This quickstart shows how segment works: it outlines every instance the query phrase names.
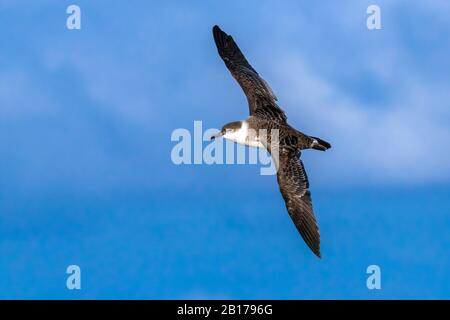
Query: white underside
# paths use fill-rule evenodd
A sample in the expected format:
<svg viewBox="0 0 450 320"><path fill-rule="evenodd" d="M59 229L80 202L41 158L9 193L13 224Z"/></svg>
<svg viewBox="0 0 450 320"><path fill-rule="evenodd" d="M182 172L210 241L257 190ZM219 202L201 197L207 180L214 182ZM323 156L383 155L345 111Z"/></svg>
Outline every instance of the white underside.
<svg viewBox="0 0 450 320"><path fill-rule="evenodd" d="M239 130L227 132L223 135L223 138L235 142L239 144L250 146L252 147L265 148L263 144L259 141L257 135L253 134L249 136L249 132L248 125L246 121L243 121L242 127Z"/></svg>

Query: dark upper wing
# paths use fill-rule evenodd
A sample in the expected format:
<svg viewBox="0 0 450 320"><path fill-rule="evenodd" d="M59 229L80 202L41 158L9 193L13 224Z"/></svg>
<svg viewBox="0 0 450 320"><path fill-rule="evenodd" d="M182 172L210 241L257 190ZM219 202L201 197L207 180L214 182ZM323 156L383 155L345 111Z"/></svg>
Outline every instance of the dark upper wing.
<svg viewBox="0 0 450 320"><path fill-rule="evenodd" d="M268 119L286 122L286 116L284 112L276 103L277 99L268 85L258 74L248 62L231 36L222 31L218 26L213 26L213 35L219 54L234 77L238 82L246 95L248 100L250 115L256 115Z"/></svg>
<svg viewBox="0 0 450 320"><path fill-rule="evenodd" d="M314 254L320 257L320 236L316 220L313 211L308 179L302 162L299 158L299 153L295 150L282 148L279 152L279 166L277 174L277 178L282 195L285 201L288 212L296 227L302 237Z"/></svg>

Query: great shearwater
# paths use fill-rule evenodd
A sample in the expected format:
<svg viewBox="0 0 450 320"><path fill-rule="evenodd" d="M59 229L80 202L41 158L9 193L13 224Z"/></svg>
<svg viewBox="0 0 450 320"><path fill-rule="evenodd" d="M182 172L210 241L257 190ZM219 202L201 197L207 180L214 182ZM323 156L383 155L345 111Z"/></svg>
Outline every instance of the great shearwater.
<svg viewBox="0 0 450 320"><path fill-rule="evenodd" d="M213 27L213 36L220 56L231 73L243 90L248 100L250 115L248 119L229 123L223 126L222 130L211 138L222 137L244 145L266 148L274 158L275 150L279 159L274 159L277 169L277 180L289 214L301 236L316 256L321 257L320 248L320 236L318 226L313 211L308 179L302 161L300 160L301 150L308 149L314 149L324 151L332 147L329 143L319 138L307 135L295 129L288 124L286 114L276 103L277 99L268 84L259 75L249 63L231 36L225 33L217 25ZM269 132L277 130L278 136L276 143ZM259 132L267 132L264 136Z"/></svg>

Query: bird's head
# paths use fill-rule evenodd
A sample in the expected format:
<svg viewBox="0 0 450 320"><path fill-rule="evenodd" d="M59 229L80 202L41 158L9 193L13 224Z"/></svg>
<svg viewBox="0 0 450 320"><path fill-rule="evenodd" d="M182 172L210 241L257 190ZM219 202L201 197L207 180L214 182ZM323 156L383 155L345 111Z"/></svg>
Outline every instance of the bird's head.
<svg viewBox="0 0 450 320"><path fill-rule="evenodd" d="M222 136L225 138L229 137L227 136L232 136L233 134L238 132L242 127L243 125L243 121L235 121L224 125L221 130L221 131L211 137L211 140L215 140L214 139Z"/></svg>

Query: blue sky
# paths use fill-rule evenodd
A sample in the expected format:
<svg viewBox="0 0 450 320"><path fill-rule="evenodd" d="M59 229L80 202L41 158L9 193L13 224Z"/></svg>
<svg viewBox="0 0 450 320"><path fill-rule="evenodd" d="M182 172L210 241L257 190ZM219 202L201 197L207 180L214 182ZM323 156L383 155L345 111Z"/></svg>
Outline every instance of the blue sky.
<svg viewBox="0 0 450 320"><path fill-rule="evenodd" d="M413 4L409 1L376 1L381 8L382 30L370 31L366 28L366 9L373 1L320 1L227 1L114 2L110 1L0 1L0 144L0 298L133 299L253 298L258 299L336 299L450 298L449 254L450 202L450 118L449 1L437 0ZM215 23L233 36L252 64L271 86L294 127L332 142L333 148L327 153L308 151L302 155L309 175L316 214L321 228L323 260L312 256L291 223L273 176L260 176L258 165L195 165L175 166L170 159L172 131L177 128L193 129L194 120L202 120L204 128L217 128L230 121L244 119L248 112L245 98L216 53L210 30ZM82 291L66 290L66 266L77 263L82 269ZM82 7L82 30L70 31L66 28L66 7L72 3ZM375 263L382 269L382 290L373 291L366 289L366 268Z"/></svg>

